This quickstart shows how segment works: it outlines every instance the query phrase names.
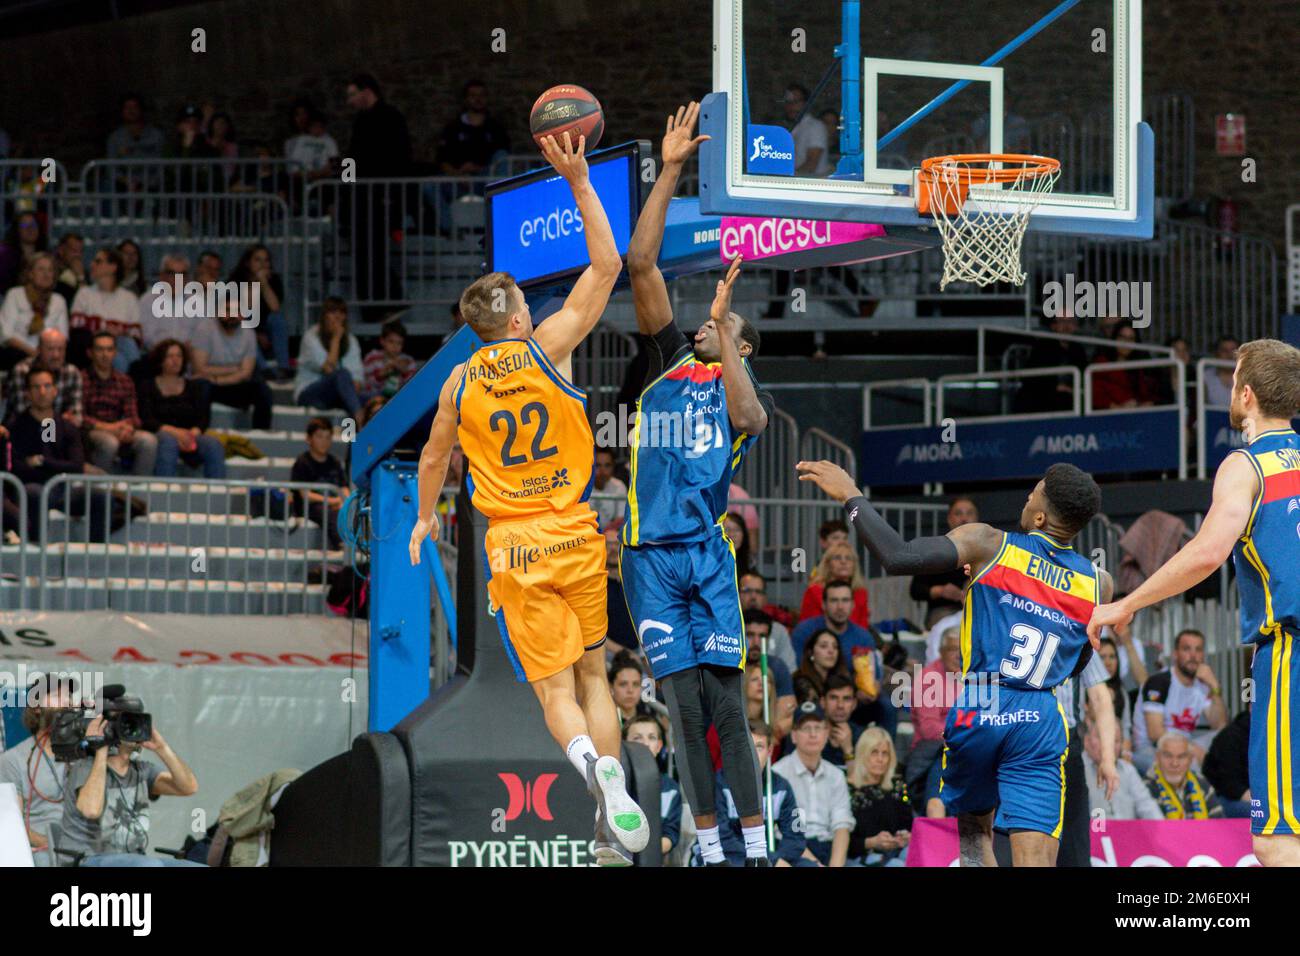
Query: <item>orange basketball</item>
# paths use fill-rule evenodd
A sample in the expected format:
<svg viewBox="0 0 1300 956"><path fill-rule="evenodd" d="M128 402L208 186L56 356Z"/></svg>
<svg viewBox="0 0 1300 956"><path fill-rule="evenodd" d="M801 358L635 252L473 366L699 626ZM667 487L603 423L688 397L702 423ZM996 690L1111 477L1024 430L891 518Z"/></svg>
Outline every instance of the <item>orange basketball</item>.
<svg viewBox="0 0 1300 956"><path fill-rule="evenodd" d="M544 92L534 103L530 116L530 127L533 138L540 148L542 137L553 134L562 145L564 132L568 130L572 142L576 147L578 135L586 136L586 149L589 153L600 140L604 127L603 111L599 103L591 93L582 87L570 84L556 85Z"/></svg>

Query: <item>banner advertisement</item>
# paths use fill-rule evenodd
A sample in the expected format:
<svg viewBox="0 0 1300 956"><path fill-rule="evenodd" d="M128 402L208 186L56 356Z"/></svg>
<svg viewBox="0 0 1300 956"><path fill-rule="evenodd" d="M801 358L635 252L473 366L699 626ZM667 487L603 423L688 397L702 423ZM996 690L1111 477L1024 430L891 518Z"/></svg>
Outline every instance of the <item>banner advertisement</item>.
<svg viewBox="0 0 1300 956"><path fill-rule="evenodd" d="M994 480L1040 476L1052 464L1065 461L1093 474L1178 470L1180 429L1178 409L1161 409L1110 414L956 424L950 431L942 425L868 430L863 435L858 478L865 486L913 485L956 480Z"/></svg>
<svg viewBox="0 0 1300 956"><path fill-rule="evenodd" d="M1091 857L1093 867L1254 867L1260 864L1253 854L1249 821L1245 819L1206 820L1108 820L1103 829L1091 831ZM937 819L918 818L914 821L906 865L918 867L946 867L958 865L959 845L955 818Z"/></svg>

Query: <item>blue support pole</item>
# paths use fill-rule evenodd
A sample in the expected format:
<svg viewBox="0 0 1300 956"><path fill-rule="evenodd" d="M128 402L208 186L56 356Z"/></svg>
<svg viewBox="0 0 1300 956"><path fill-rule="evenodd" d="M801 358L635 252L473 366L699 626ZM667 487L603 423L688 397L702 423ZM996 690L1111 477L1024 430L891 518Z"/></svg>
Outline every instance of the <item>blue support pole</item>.
<svg viewBox="0 0 1300 956"><path fill-rule="evenodd" d="M841 59L841 105L840 158L833 178L862 178L864 169L862 129L863 117L862 62L860 32L860 0L842 0L842 41L834 50L835 56Z"/></svg>
<svg viewBox="0 0 1300 956"><path fill-rule="evenodd" d="M978 65L983 66L993 66L997 64L1048 26L1078 4L1081 0L1064 0L1048 14ZM956 82L881 138L878 142L878 148L882 149L940 106L947 102L970 84L970 80L961 80Z"/></svg>

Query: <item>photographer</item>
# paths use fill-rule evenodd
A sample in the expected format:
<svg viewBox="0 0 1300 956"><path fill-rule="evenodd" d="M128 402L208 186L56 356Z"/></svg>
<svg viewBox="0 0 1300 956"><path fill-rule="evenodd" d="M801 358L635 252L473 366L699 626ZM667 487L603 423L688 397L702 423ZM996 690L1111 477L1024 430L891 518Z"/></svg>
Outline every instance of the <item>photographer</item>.
<svg viewBox="0 0 1300 956"><path fill-rule="evenodd" d="M48 674L39 676L28 688L21 722L32 735L0 755L0 783L13 783L16 790L36 867L58 865L50 846L50 827L62 821L66 765L56 760L50 741L50 729L58 713L75 705L78 688L76 678Z"/></svg>
<svg viewBox="0 0 1300 956"><path fill-rule="evenodd" d="M79 866L195 866L199 864L173 858L147 856L150 801L164 795L189 797L198 791L196 775L168 745L155 726L149 740L137 744L123 741L97 748L92 757L78 760L69 767L65 792L60 850L84 853ZM104 738L109 722L102 715L94 718L86 729L86 739ZM166 766L165 771L139 753L141 748L155 752Z"/></svg>

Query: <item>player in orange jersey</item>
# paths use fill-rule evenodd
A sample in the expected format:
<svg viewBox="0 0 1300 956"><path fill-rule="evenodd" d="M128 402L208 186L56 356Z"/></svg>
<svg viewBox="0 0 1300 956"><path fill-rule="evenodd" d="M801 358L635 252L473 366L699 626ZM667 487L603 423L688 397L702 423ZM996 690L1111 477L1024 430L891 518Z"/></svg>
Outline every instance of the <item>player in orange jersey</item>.
<svg viewBox="0 0 1300 956"><path fill-rule="evenodd" d="M649 840L647 817L628 794L620 759L620 730L605 671L607 573L605 543L588 500L592 487L594 440L586 414L586 395L571 383L571 354L599 320L623 265L606 215L589 178L583 137L574 148L566 132L562 148L553 136L544 139L543 154L571 187L583 223L590 263L559 311L534 328L525 297L509 273L489 273L468 286L460 300L461 313L485 344L453 372L442 388L436 415L419 463L419 517L410 539L411 562L418 565L423 539L439 532L435 508L444 482L452 446L459 439L468 464L467 484L474 504L489 520L485 543L489 569L488 589L506 650L518 678L530 682L541 703L549 731L584 778L597 804L595 855L600 865L627 865Z"/></svg>

